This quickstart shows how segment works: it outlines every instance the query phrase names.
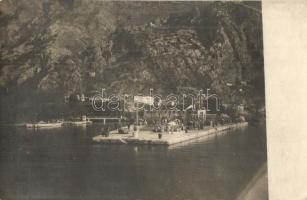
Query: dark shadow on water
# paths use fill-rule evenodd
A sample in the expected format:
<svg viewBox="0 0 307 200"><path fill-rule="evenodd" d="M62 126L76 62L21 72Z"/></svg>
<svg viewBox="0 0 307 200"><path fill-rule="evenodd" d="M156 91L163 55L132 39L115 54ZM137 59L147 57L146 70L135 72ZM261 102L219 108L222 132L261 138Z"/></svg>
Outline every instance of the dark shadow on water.
<svg viewBox="0 0 307 200"><path fill-rule="evenodd" d="M266 153L265 128L251 126L244 129L239 129L196 141L176 147L155 146L109 145L93 144L90 139L100 132L102 125L95 125L87 127L73 127L36 131L19 128L1 128L0 165L0 199L110 199L114 200L121 199L174 199L183 200L188 199L199 200L224 199L228 200L235 199L246 186L260 168L267 160Z"/></svg>

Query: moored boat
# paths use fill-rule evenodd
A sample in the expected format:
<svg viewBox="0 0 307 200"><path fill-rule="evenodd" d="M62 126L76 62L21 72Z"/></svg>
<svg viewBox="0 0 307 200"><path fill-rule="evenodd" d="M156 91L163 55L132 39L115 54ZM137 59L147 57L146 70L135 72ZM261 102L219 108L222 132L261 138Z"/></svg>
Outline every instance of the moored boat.
<svg viewBox="0 0 307 200"><path fill-rule="evenodd" d="M72 119L64 122L65 125L85 125L94 123L85 117L87 116L82 116L80 121L80 119Z"/></svg>
<svg viewBox="0 0 307 200"><path fill-rule="evenodd" d="M83 125L90 124L93 122L89 120L84 120L86 121L83 120L81 121L70 121L69 123L73 125Z"/></svg>
<svg viewBox="0 0 307 200"><path fill-rule="evenodd" d="M26 128L57 128L62 126L62 122L45 122L41 121L37 123L26 123Z"/></svg>

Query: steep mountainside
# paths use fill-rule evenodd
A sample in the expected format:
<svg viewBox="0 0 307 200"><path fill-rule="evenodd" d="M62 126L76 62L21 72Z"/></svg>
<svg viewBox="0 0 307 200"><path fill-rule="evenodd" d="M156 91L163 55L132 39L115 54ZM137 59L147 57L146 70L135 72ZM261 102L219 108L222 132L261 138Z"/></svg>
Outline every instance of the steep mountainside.
<svg viewBox="0 0 307 200"><path fill-rule="evenodd" d="M244 87L243 92L235 95L237 99L259 108L264 105L264 85L261 8L260 3L179 2L116 2L69 0L48 1L24 0L5 0L0 2L1 16L0 24L1 28L1 64L0 75L1 103L2 107L12 104L30 104L37 101L32 100L48 96L50 101L55 102L63 100L63 96L79 93L84 93L94 90L104 88L113 93L133 93L148 92L150 87L162 93L175 92L182 87L209 88L227 101L240 88Z"/></svg>

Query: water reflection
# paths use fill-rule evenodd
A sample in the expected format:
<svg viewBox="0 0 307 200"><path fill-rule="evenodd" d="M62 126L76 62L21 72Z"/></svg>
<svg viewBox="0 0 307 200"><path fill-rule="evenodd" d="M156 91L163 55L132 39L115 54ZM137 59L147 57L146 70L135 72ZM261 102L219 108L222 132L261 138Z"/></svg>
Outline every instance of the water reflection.
<svg viewBox="0 0 307 200"><path fill-rule="evenodd" d="M155 146L109 145L93 144L90 139L99 133L103 125L95 124L93 126L64 128L51 130L42 130L36 131L19 128L1 128L1 141L0 160L1 164L0 177L1 184L0 193L2 199L120 199L176 199L180 200L191 199L234 199L251 179L256 172L266 161L265 129L261 127L250 127L212 136L196 141L182 144L168 148L164 146Z"/></svg>

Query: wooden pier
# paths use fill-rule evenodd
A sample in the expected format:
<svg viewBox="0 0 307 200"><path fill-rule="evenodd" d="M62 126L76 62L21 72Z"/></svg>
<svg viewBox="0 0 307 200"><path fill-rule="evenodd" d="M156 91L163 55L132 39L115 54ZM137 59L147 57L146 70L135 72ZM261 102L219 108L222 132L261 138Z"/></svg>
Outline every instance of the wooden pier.
<svg viewBox="0 0 307 200"><path fill-rule="evenodd" d="M93 137L93 141L96 142L106 144L134 144L139 145L143 144L152 145L172 145L197 139L208 136L213 134L217 134L223 131L247 126L249 124L246 122L242 122L240 123L230 124L214 127L207 127L202 130L191 130L186 133L185 131L181 131L170 133L162 133L161 139L159 139L158 135L159 134L151 131L140 131L136 134L131 133L127 134L121 134L115 133L115 131L111 132L109 136L100 135Z"/></svg>

